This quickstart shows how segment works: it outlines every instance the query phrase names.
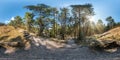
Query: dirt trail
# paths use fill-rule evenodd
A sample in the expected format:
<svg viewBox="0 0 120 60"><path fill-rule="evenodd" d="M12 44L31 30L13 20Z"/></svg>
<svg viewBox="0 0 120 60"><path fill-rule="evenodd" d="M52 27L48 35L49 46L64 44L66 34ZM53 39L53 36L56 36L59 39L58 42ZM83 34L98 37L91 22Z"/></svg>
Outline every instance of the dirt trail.
<svg viewBox="0 0 120 60"><path fill-rule="evenodd" d="M90 50L86 47L84 47L73 49L69 49L63 48L61 49L49 50L44 47L40 46L41 47L34 47L27 51L22 50L18 51L15 53L7 55L3 54L0 50L0 60L119 60L120 58L120 53L119 55L120 52L112 53L97 52L94 52Z"/></svg>
<svg viewBox="0 0 120 60"><path fill-rule="evenodd" d="M82 47L70 48L62 48L52 49L48 49L45 45L41 45L37 46L33 43L32 44L31 49L24 51L26 50L18 50L17 52L10 54L4 54L4 49L1 48L0 51L0 60L120 60L120 51L118 50L117 52L113 53L108 53L96 51L92 50L87 47L84 47L80 46Z"/></svg>

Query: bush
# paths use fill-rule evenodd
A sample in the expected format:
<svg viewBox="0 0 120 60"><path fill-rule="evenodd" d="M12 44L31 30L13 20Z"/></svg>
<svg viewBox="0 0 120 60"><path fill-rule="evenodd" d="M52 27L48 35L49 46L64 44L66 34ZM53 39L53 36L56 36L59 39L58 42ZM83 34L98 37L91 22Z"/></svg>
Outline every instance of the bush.
<svg viewBox="0 0 120 60"><path fill-rule="evenodd" d="M5 24L0 22L0 26L4 26Z"/></svg>

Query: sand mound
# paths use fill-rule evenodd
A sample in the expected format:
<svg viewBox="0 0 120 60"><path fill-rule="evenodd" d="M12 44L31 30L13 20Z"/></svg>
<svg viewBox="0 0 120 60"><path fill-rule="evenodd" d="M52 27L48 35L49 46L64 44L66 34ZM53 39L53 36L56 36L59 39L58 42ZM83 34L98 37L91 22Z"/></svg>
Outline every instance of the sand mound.
<svg viewBox="0 0 120 60"><path fill-rule="evenodd" d="M104 49L107 51L111 51L112 52L113 51L117 51L116 48L120 47L120 27L116 27L116 28L110 30L102 34L100 34L89 37L88 38L86 41L90 47L96 47L99 48L97 47ZM107 49L108 50L106 50L106 49ZM111 49L112 49L113 50L111 50Z"/></svg>
<svg viewBox="0 0 120 60"><path fill-rule="evenodd" d="M104 33L100 35L101 36L97 39L102 40L120 40L120 27L119 27L112 29L107 32Z"/></svg>
<svg viewBox="0 0 120 60"><path fill-rule="evenodd" d="M0 26L0 46L3 47L7 49L5 53L11 53L14 52L16 50L22 47L25 47L25 45L27 40L24 38L24 34L22 32L20 32L20 29L16 29L16 28L14 28L13 26ZM12 49L14 49L12 50ZM13 50L14 50L14 51ZM8 52L9 51L9 52ZM11 52L10 52L11 51Z"/></svg>

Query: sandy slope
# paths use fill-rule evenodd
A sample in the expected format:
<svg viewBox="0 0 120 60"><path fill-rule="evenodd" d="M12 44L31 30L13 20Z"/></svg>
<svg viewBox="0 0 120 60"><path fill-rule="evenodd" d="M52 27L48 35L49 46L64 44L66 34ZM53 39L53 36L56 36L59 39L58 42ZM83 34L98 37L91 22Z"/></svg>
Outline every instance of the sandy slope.
<svg viewBox="0 0 120 60"><path fill-rule="evenodd" d="M102 36L97 39L101 40L118 40L119 42L120 38L120 27L115 27L117 28L114 28L100 35Z"/></svg>

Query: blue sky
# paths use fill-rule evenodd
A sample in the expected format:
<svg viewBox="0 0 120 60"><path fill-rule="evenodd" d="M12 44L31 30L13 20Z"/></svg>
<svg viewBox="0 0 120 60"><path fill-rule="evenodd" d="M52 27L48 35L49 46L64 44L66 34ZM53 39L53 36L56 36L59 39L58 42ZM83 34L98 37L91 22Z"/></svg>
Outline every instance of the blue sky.
<svg viewBox="0 0 120 60"><path fill-rule="evenodd" d="M120 22L120 14L119 16L120 12L120 6L119 8L120 4L120 0L0 0L0 22L4 22L9 20L13 17L17 16L18 15L22 17L24 17L25 12L29 10L24 9L23 7L27 5L35 5L41 3L43 3L49 5L53 7L61 8L62 7L69 7L69 5L80 4L90 3L92 4L96 15L94 17L94 21L99 20L97 19L102 19L104 21L106 17L111 16L115 19L116 22Z"/></svg>

